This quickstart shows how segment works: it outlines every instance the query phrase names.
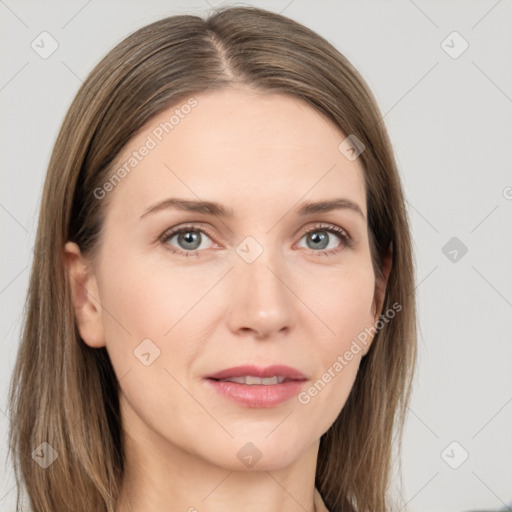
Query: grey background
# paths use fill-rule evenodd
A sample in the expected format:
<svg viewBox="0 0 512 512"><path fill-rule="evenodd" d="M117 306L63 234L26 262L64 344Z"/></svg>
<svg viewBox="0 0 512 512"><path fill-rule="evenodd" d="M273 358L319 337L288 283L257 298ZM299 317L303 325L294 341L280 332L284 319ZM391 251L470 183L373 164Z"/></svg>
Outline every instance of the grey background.
<svg viewBox="0 0 512 512"><path fill-rule="evenodd" d="M285 1L245 3L280 12L312 28L332 42L358 68L376 96L392 140L405 189L416 251L420 336L419 366L405 434L403 453L403 491L410 511L459 511L483 508L499 509L512 501L512 270L512 176L511 167L512 115L512 0L459 1ZM106 52L136 28L163 17L184 12L202 15L219 2L208 1L28 1L0 0L1 73L0 77L1 153L0 223L1 227L0 322L0 456L5 460L8 422L5 397L17 349L43 181L52 147L64 115L82 80ZM9 460L1 469L0 510L14 511L14 480ZM59 43L56 51L44 60L30 45L45 30ZM455 59L445 51L457 52L463 44L455 35L443 41L456 30L470 47ZM470 456L455 470L448 463L456 465L466 451ZM468 248L462 256L461 244Z"/></svg>

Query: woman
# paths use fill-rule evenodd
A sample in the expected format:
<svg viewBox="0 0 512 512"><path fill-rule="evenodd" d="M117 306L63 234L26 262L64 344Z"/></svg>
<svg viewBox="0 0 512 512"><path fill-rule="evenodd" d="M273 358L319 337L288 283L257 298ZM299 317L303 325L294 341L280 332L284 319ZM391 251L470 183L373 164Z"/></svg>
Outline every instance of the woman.
<svg viewBox="0 0 512 512"><path fill-rule="evenodd" d="M222 8L205 20L195 16L172 16L142 28L121 42L93 70L77 94L64 121L51 158L43 192L23 337L12 380L10 440L19 491L25 486L34 512L54 511L281 510L382 512L388 509L393 434L401 432L414 368L416 335L412 248L402 190L388 137L372 93L348 60L320 36L290 19L258 8Z"/></svg>

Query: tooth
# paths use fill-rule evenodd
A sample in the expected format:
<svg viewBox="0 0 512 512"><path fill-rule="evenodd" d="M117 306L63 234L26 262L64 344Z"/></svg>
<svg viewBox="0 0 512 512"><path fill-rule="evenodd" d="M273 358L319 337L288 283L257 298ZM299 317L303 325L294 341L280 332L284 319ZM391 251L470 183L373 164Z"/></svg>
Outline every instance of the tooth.
<svg viewBox="0 0 512 512"><path fill-rule="evenodd" d="M279 376L278 378L277 376L278 382L279 383L280 383L284 382L285 378L284 376Z"/></svg>
<svg viewBox="0 0 512 512"><path fill-rule="evenodd" d="M267 385L273 385L278 384L278 379L275 375L274 377L268 378L263 378L262 380L262 384Z"/></svg>
<svg viewBox="0 0 512 512"><path fill-rule="evenodd" d="M241 384L245 384L245 377L230 377L232 378L221 379L221 381L228 382L232 382Z"/></svg>
<svg viewBox="0 0 512 512"><path fill-rule="evenodd" d="M250 376L246 376L245 379L245 384L250 385L261 385L262 383L262 379L259 377Z"/></svg>

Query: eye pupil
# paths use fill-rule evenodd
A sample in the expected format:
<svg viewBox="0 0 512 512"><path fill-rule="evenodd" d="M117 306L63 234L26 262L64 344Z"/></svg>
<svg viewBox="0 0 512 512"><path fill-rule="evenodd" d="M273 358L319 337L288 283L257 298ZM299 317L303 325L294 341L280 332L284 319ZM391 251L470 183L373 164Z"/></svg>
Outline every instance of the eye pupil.
<svg viewBox="0 0 512 512"><path fill-rule="evenodd" d="M178 242L180 245L184 244L183 247L185 249L195 250L200 246L201 240L201 236L199 232L195 231L189 231L178 234ZM191 243L192 247L189 245Z"/></svg>
<svg viewBox="0 0 512 512"><path fill-rule="evenodd" d="M328 246L329 241L328 237L328 233L324 231L315 231L317 232L309 233L308 236L308 241L313 241L315 245L316 244L320 242L320 245L316 245L316 247L312 247L317 249L319 249L317 248L323 249Z"/></svg>

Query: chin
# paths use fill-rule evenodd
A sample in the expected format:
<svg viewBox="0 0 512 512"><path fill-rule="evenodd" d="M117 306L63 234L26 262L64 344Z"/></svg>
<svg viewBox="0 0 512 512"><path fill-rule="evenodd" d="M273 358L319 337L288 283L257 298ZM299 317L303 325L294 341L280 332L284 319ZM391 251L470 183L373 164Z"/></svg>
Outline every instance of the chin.
<svg viewBox="0 0 512 512"><path fill-rule="evenodd" d="M295 462L302 455L301 444L298 440L275 435L273 440L262 438L260 433L260 437L251 441L251 436L244 436L244 440L237 440L232 443L232 447L224 451L220 459L217 459L216 463L232 471L276 471L287 467ZM235 455L227 458L226 454L231 452ZM219 464L219 460L223 461Z"/></svg>

